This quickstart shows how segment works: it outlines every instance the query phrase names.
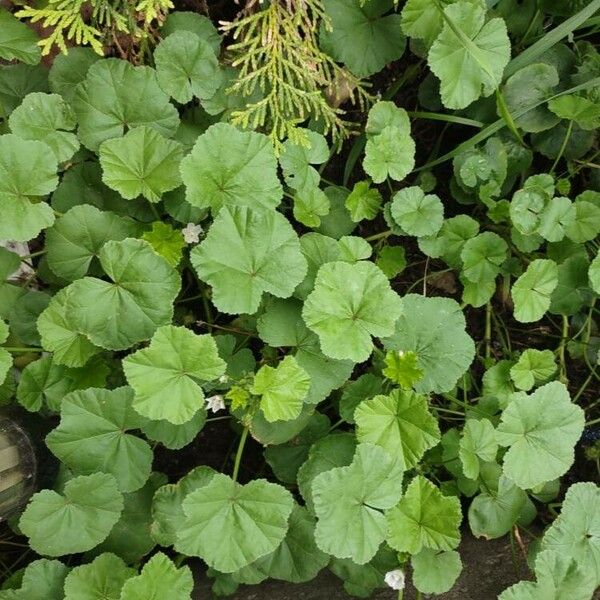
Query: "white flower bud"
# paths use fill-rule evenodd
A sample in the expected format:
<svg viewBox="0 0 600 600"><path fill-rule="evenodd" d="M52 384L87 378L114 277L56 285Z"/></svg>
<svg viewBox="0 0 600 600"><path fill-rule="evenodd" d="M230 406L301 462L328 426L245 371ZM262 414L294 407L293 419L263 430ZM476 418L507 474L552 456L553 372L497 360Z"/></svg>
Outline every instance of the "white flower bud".
<svg viewBox="0 0 600 600"><path fill-rule="evenodd" d="M400 569L395 569L397 570L390 571L385 574L384 580L387 585L391 588L398 591L403 590L405 586L405 577L404 572Z"/></svg>

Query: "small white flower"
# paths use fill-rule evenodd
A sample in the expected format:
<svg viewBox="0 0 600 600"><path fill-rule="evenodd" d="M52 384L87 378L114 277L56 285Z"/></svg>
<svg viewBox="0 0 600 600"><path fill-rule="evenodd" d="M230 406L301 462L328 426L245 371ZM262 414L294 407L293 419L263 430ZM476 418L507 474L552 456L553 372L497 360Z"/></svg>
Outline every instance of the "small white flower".
<svg viewBox="0 0 600 600"><path fill-rule="evenodd" d="M182 229L184 240L187 244L198 243L200 234L202 234L203 230L202 226L198 224L188 223L185 228Z"/></svg>
<svg viewBox="0 0 600 600"><path fill-rule="evenodd" d="M227 382L229 378L228 377L225 373L224 375L220 376L218 380L219 382L219 383L223 384Z"/></svg>
<svg viewBox="0 0 600 600"><path fill-rule="evenodd" d="M385 574L384 580L387 585L391 588L398 591L403 590L405 586L405 577L404 572L400 569L395 569L397 570L390 571Z"/></svg>
<svg viewBox="0 0 600 600"><path fill-rule="evenodd" d="M225 405L224 400L222 395L217 394L210 397L206 398L207 408L213 412L213 413L221 410L225 409Z"/></svg>

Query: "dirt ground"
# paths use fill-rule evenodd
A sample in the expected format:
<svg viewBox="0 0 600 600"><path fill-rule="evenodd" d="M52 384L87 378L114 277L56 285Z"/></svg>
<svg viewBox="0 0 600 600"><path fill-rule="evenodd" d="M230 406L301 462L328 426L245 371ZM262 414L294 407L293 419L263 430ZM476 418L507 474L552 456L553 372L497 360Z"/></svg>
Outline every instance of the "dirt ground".
<svg viewBox="0 0 600 600"><path fill-rule="evenodd" d="M527 572L522 555L520 559L521 577L517 576L514 568L509 538L487 541L478 540L465 532L459 549L464 567L460 577L451 591L445 594L431 597L441 600L493 600L506 588L522 578L527 577ZM345 600L352 598L346 594L340 581L328 571L324 571L314 580L306 584L294 585L270 580L258 586L240 586L237 593L229 598L233 600ZM210 583L203 575L199 575L194 600L207 600L215 598L210 591ZM372 596L370 600L397 600L397 592L387 589L380 589ZM405 600L415 600L414 590L408 585L404 595Z"/></svg>

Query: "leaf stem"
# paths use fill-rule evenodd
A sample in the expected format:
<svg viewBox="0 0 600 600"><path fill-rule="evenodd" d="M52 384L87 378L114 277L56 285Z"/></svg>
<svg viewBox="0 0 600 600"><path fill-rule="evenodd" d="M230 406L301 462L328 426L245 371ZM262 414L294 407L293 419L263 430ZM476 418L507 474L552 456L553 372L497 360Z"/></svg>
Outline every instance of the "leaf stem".
<svg viewBox="0 0 600 600"><path fill-rule="evenodd" d="M31 352L42 352L44 348L32 347L11 347L1 346L0 348L1 348L9 352L21 353L22 352L26 353Z"/></svg>
<svg viewBox="0 0 600 600"><path fill-rule="evenodd" d="M375 241L380 239L384 239L390 236L393 232L391 230L387 230L364 238L367 242Z"/></svg>
<svg viewBox="0 0 600 600"><path fill-rule="evenodd" d="M208 418L206 419L205 423L215 422L230 419L231 417L231 415L225 415L227 416L223 416Z"/></svg>
<svg viewBox="0 0 600 600"><path fill-rule="evenodd" d="M244 448L248 436L249 430L248 426L246 426L243 431L239 442L234 464L233 474L232 477L234 481L237 481L240 466Z"/></svg>
<svg viewBox="0 0 600 600"><path fill-rule="evenodd" d="M491 302L488 301L486 305L485 334L484 332L485 350L485 357L488 362L491 357L491 329L492 313L492 309Z"/></svg>
<svg viewBox="0 0 600 600"><path fill-rule="evenodd" d="M574 121L570 120L568 125L566 134L557 156L550 170L550 174L554 174L556 168L559 162L562 157L567 145L571 135Z"/></svg>
<svg viewBox="0 0 600 600"><path fill-rule="evenodd" d="M566 384L568 381L567 374L565 353L566 345L568 339L569 333L569 324L568 317L563 315L562 318L562 328L560 344L558 350L558 354L560 366L560 381Z"/></svg>

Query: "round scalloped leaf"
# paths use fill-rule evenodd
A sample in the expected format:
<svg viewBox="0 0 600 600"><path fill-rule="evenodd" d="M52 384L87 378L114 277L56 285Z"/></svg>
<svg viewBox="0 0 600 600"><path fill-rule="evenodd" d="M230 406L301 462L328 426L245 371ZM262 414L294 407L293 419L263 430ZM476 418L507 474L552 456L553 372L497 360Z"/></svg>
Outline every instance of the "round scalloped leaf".
<svg viewBox="0 0 600 600"><path fill-rule="evenodd" d="M563 383L551 382L541 387L531 395L516 394L503 412L500 424L497 429L497 440L500 445L510 447L504 457L503 473L523 489L530 489L561 476L569 469L574 460L574 448L584 429L585 417L582 409L572 403L567 389Z"/></svg>
<svg viewBox="0 0 600 600"><path fill-rule="evenodd" d="M177 531L181 529L185 520L182 504L188 494L210 483L215 473L211 467L201 466L193 469L189 472L175 484L164 485L157 490L152 501L152 516L151 535L161 546L170 546L176 543Z"/></svg>
<svg viewBox="0 0 600 600"><path fill-rule="evenodd" d="M312 495L317 521L315 537L318 546L321 550L339 558L350 558L358 564L364 564L374 557L386 534L386 522L383 510L390 508L397 502L401 494L401 485L403 474L401 464L380 447L370 444L358 444L351 465L328 470L315 477L312 483Z"/></svg>
<svg viewBox="0 0 600 600"><path fill-rule="evenodd" d="M86 277L71 284L67 300L67 313L76 330L85 335L96 345L113 350L123 350L138 342L149 339L159 326L170 323L173 315L173 303L179 291L181 282L178 273L161 257L156 254L146 241L132 239L120 241L109 241L100 250L99 259L103 269L113 282L90 277Z"/></svg>
<svg viewBox="0 0 600 600"><path fill-rule="evenodd" d="M410 135L398 126L390 125L383 128L382 132L368 139L365 148L365 156L363 162L363 168L375 183L383 183L388 177L396 181L401 181L414 169L415 155L415 144Z"/></svg>
<svg viewBox="0 0 600 600"><path fill-rule="evenodd" d="M123 387L112 390L94 388L82 391L75 391L65 397L61 405L61 423L46 436L46 443L51 452L67 466L77 473L89 474L100 471L114 475L122 492L133 491L143 486L150 474L153 457L152 449L146 441L127 432L139 428L143 421L132 407L133 393L130 388Z"/></svg>
<svg viewBox="0 0 600 600"><path fill-rule="evenodd" d="M510 376L516 387L521 390L529 391L536 385L547 382L557 371L554 352L550 350L525 349L514 366L510 368Z"/></svg>
<svg viewBox="0 0 600 600"><path fill-rule="evenodd" d="M57 560L39 559L28 564L23 571L20 587L17 589L3 587L0 591L0 600L64 600L64 595L63 588L66 576L69 572L69 568Z"/></svg>
<svg viewBox="0 0 600 600"><path fill-rule="evenodd" d="M293 295L303 301L313 289L317 273L321 266L326 263L340 260L341 250L339 244L336 239L319 233L310 232L300 237L301 250L308 264L307 273L303 281L297 287Z"/></svg>
<svg viewBox="0 0 600 600"><path fill-rule="evenodd" d="M196 12L186 11L172 11L167 16L162 26L160 31L163 38L168 36L177 31L188 31L193 33L202 39L208 42L216 55L220 52L221 38L218 31L209 18Z"/></svg>
<svg viewBox="0 0 600 600"><path fill-rule="evenodd" d="M74 281L85 276L91 268L98 267L94 260L98 258L101 249L107 241L114 240L119 241L129 237L134 237L138 229L136 223L131 219L119 216L111 212L104 212L89 204L82 204L72 208L57 220L53 226L46 232L46 247L48 264L55 275L68 281Z"/></svg>
<svg viewBox="0 0 600 600"><path fill-rule="evenodd" d="M360 181L355 184L352 190L345 200L345 206L348 210L352 221L357 222L364 220L371 220L375 218L381 209L382 197L377 188L371 188L369 181Z"/></svg>
<svg viewBox="0 0 600 600"><path fill-rule="evenodd" d="M400 552L419 553L424 548L435 550L452 550L457 546L460 540L461 507L459 499L453 496L444 496L440 490L430 481L419 475L412 480L399 503L386 513L388 527L387 542L394 549Z"/></svg>
<svg viewBox="0 0 600 600"><path fill-rule="evenodd" d="M292 420L298 417L302 409L303 402L306 397L310 387L310 377L292 356L287 356L274 368L264 364L256 374L250 392L261 397L260 406L267 421L272 422L281 420L286 421Z"/></svg>
<svg viewBox="0 0 600 600"><path fill-rule="evenodd" d="M437 551L425 548L411 558L411 563L413 570L413 583L420 592L427 594L442 594L450 590L453 586L461 572L462 568L462 564L459 553L453 550L447 551Z"/></svg>
<svg viewBox="0 0 600 600"><path fill-rule="evenodd" d="M160 552L152 557L143 567L140 574L127 580L123 586L119 600L163 600L167 597L171 600L191 600L194 586L194 580L190 569L187 565L179 568L164 554Z"/></svg>
<svg viewBox="0 0 600 600"><path fill-rule="evenodd" d="M568 198L560 197L555 197L550 200L541 211L539 217L539 225L536 232L549 242L559 242L565 237L567 229L574 224L576 215L574 204Z"/></svg>
<svg viewBox="0 0 600 600"><path fill-rule="evenodd" d="M163 39L156 48L154 54L158 82L162 89L178 102L182 104L190 102L193 98L206 99L212 97L222 82L222 76L215 53L209 42L188 31L176 31Z"/></svg>
<svg viewBox="0 0 600 600"><path fill-rule="evenodd" d="M547 259L534 259L528 266L526 270L515 282L512 287L511 293L514 304L514 316L516 320L522 323L539 321L550 307L552 294L558 284L558 267L554 261Z"/></svg>
<svg viewBox="0 0 600 600"><path fill-rule="evenodd" d="M581 244L594 239L600 232L600 204L595 204L585 200L576 200L574 203L575 216L573 221L565 227L567 237L574 242Z"/></svg>
<svg viewBox="0 0 600 600"><path fill-rule="evenodd" d="M581 567L584 572L595 574L596 586L600 585L600 487L591 482L573 484L568 490L564 499L560 515L548 529L543 537L541 550L554 550L557 554L574 559Z"/></svg>
<svg viewBox="0 0 600 600"><path fill-rule="evenodd" d="M67 102L71 103L77 85L84 80L91 65L100 60L101 58L94 50L88 47L71 47L67 54L60 53L53 58L48 76L50 89L53 93L58 94L64 98Z"/></svg>
<svg viewBox="0 0 600 600"><path fill-rule="evenodd" d="M68 367L83 367L90 358L101 351L84 336L76 331L69 320L66 308L67 297L71 288L67 287L58 291L52 298L48 306L40 315L37 320L37 328L40 335L42 347L49 352L53 352L52 361L59 365L64 365Z"/></svg>
<svg viewBox="0 0 600 600"><path fill-rule="evenodd" d="M178 532L175 547L178 551L191 556L199 556L211 567L224 573L231 573L274 551L284 539L288 529L288 520L294 504L291 494L284 487L261 480L254 480L245 485L240 485L227 476L217 472L209 484L187 495L182 505L187 518Z"/></svg>
<svg viewBox="0 0 600 600"><path fill-rule="evenodd" d="M167 139L151 127L143 126L131 130L123 137L107 139L99 146L99 159L103 172L102 177L104 184L118 192L123 198L132 200L141 195L151 202L158 202L164 193L178 187L181 183L179 168L183 155L183 147L178 142Z"/></svg>
<svg viewBox="0 0 600 600"><path fill-rule="evenodd" d="M362 362L368 359L373 349L371 336L382 337L390 335L393 331L395 324L402 312L402 302L398 295L392 290L386 276L373 263L361 261L353 264L338 261L325 264L318 271L314 289L305 302L302 315L308 327L319 336L323 352L330 357L338 359L349 359L355 362Z"/></svg>
<svg viewBox="0 0 600 600"><path fill-rule="evenodd" d="M330 203L326 194L318 187L303 188L296 192L293 201L293 214L295 219L308 227L315 228L320 226L322 217L328 215L330 208Z"/></svg>
<svg viewBox="0 0 600 600"><path fill-rule="evenodd" d="M436 235L442 226L444 210L442 203L438 196L434 194L425 195L419 186L413 186L402 189L394 195L390 209L393 220L409 235L419 237Z"/></svg>
<svg viewBox="0 0 600 600"><path fill-rule="evenodd" d="M64 600L119 600L123 585L128 579L137 574L136 570L128 567L122 559L111 553L104 553L95 558L91 563L75 567L68 575L64 583Z"/></svg>
<svg viewBox="0 0 600 600"><path fill-rule="evenodd" d="M178 450L186 446L192 442L203 428L206 422L207 414L206 409L200 409L190 420L181 425L175 425L165 420L149 421L142 426L142 430L145 436L150 440L161 443L162 445L171 450Z"/></svg>
<svg viewBox="0 0 600 600"><path fill-rule="evenodd" d="M404 313L397 322L395 333L383 341L387 349L406 352L411 351L417 354L419 364L424 372L424 377L414 385L416 391L420 393L434 392L439 393L450 391L469 367L475 354L475 347L472 339L465 331L465 318L457 302L449 298L432 297L428 298L420 295L410 294L403 298L404 306Z"/></svg>
<svg viewBox="0 0 600 600"><path fill-rule="evenodd" d="M69 160L79 148L79 142L76 135L72 131L76 126L75 116L72 110L60 95L36 92L27 95L21 104L10 114L9 123L11 131L16 135L25 140L36 140L46 143L51 149L59 163Z"/></svg>
<svg viewBox="0 0 600 600"><path fill-rule="evenodd" d="M505 67L509 61L511 48L504 19L492 18L486 22L486 9L482 6L461 0L444 8L445 21L441 32L433 44L428 55L428 63L432 71L440 80L440 89L442 101L446 108L460 109L465 108L481 96L490 96L500 85Z"/></svg>
<svg viewBox="0 0 600 600"><path fill-rule="evenodd" d="M179 124L179 117L176 109L169 101L169 97L158 85L155 71L147 66L135 67L128 62L113 58L107 58L91 65L83 82L77 86L71 103L79 124L78 135L83 144L91 150L96 151L102 142L111 138L122 137L126 130L142 126L151 127L167 138L175 133Z"/></svg>
<svg viewBox="0 0 600 600"><path fill-rule="evenodd" d="M459 456L465 477L475 480L478 478L480 469L480 461L486 462L490 462L495 459L498 447L495 435L495 430L492 424L489 420L484 418L479 420L470 418L466 420L460 441L459 448Z"/></svg>
<svg viewBox="0 0 600 600"><path fill-rule="evenodd" d="M165 420L175 425L181 425L190 421L200 410L204 410L204 393L201 386L202 382L213 381L225 373L226 363L219 357L216 344L210 335L197 335L189 329L167 325L158 329L152 339L149 346L126 357L123 361L123 369L128 382L135 392L133 407L138 413L152 420Z"/></svg>
<svg viewBox="0 0 600 600"><path fill-rule="evenodd" d="M408 36L425 40L428 48L440 32L444 23L440 8L440 6L428 0L407 0L401 15L402 20L401 24L403 32ZM441 5L443 7L454 0L442 0Z"/></svg>
<svg viewBox="0 0 600 600"><path fill-rule="evenodd" d="M54 215L50 206L44 201L32 202L30 198L44 196L53 191L58 185L57 162L49 147L42 142L22 139L13 134L0 135L0 211L2 215L0 222L0 239L8 239L16 241L27 241L37 236L41 230L52 225L54 221Z"/></svg>
<svg viewBox="0 0 600 600"><path fill-rule="evenodd" d="M399 461L401 470L408 470L416 466L427 450L435 446L440 440L440 431L435 417L429 412L427 398L414 392L396 389L388 395L378 395L373 398L360 403L354 414L357 440L361 443L370 443L380 446Z"/></svg>
<svg viewBox="0 0 600 600"><path fill-rule="evenodd" d="M16 60L31 65L35 65L40 62L41 52L37 43L38 37L33 29L16 18L8 11L4 7L0 7L0 58L7 61Z"/></svg>
<svg viewBox="0 0 600 600"><path fill-rule="evenodd" d="M228 313L256 313L264 292L283 298L291 296L295 288L304 278L307 268L306 261L301 252L299 239L285 217L276 211L259 208L251 209L245 206L224 207L216 217L205 239L191 251L191 261L200 278L213 287L213 303L220 311Z"/></svg>
<svg viewBox="0 0 600 600"><path fill-rule="evenodd" d="M474 283L480 283L495 279L500 271L501 266L506 259L508 254L508 245L500 236L492 232L484 232L466 241L461 252L461 258L463 263L462 272L467 279Z"/></svg>
<svg viewBox="0 0 600 600"><path fill-rule="evenodd" d="M329 157L330 153L326 138L321 134L311 130L303 130L303 134L308 138L309 146L300 145L288 139L284 142L279 161L282 169L286 184L293 189L298 190L312 189L318 187L321 178L319 173L312 165L317 165L326 162Z"/></svg>
<svg viewBox="0 0 600 600"><path fill-rule="evenodd" d="M390 126L398 127L404 134L410 135L410 121L406 110L397 106L392 101L377 101L369 110L365 131L368 137L372 137L381 133L385 127Z"/></svg>
<svg viewBox="0 0 600 600"><path fill-rule="evenodd" d="M58 556L83 552L90 550L102 542L119 519L123 506L123 498L117 487L117 483L113 476L105 473L95 473L91 475L77 477L68 481L64 487L64 496L48 489L35 493L20 518L19 528L28 537L31 548L39 554L49 556Z"/></svg>
<svg viewBox="0 0 600 600"><path fill-rule="evenodd" d="M230 207L241 206L274 208L280 203L283 192L277 173L277 163L272 145L268 137L259 133L247 131L241 131L226 123L218 123L208 128L205 133L199 136L191 152L181 163L181 175L186 188L186 198L189 203L199 208L210 208L216 213L224 206Z"/></svg>
<svg viewBox="0 0 600 600"><path fill-rule="evenodd" d="M387 14L393 7L393 0L371 0L364 2L357 0L324 0L323 5L331 26L331 30L327 27L321 28L321 42L323 49L336 60L345 64L352 73L359 77L367 77L383 69L386 64L401 57L406 46L400 23L400 16L395 14Z"/></svg>

